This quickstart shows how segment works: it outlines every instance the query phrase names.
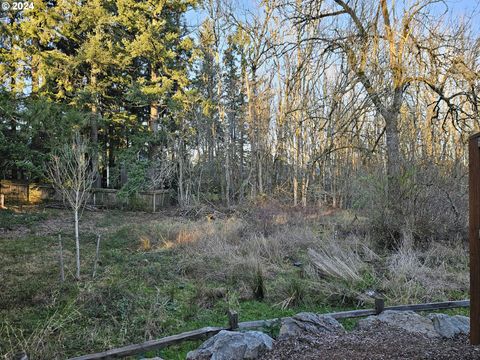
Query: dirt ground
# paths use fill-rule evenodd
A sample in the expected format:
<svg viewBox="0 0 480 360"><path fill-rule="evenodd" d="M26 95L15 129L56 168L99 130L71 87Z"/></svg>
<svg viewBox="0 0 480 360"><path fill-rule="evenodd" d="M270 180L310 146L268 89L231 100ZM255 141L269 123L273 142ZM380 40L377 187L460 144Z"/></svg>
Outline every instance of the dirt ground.
<svg viewBox="0 0 480 360"><path fill-rule="evenodd" d="M436 339L428 338L422 335L413 335L399 329L381 327L370 331L355 330L344 335L325 334L321 337L307 337L286 339L276 341L273 349L261 359L267 360L292 359L302 360L323 359L346 359L350 360L365 359L371 360L390 359L418 359L451 360L480 359L480 346L471 346L467 336L459 336L452 340Z"/></svg>

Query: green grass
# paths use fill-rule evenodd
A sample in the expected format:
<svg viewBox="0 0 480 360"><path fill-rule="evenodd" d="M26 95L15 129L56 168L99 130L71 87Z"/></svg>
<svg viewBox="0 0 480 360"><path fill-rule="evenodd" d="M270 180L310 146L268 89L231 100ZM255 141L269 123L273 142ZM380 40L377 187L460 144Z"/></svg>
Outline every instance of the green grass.
<svg viewBox="0 0 480 360"><path fill-rule="evenodd" d="M82 258L82 282L73 281L74 263L74 242L68 228L57 229L63 236L67 282L59 284L58 251L58 241L55 234L43 235L29 235L13 239L0 239L0 251L3 257L2 272L7 279L3 286L0 302L2 324L0 328L1 349L15 348L18 352L24 348L34 351L42 357L57 353L59 358L81 354L166 336L206 326L227 326L226 310L234 306L243 321L289 316L301 311L313 310L323 312L331 310L320 303L316 309L299 306L283 309L270 301L237 300L233 291L232 299L220 298L208 299L208 294L222 285L214 282L198 284L194 280L179 273L177 267L177 254L169 249L146 252L139 251L137 235L132 226L117 226L125 221L119 212L113 212L107 217L100 217L97 226L110 226L113 230L104 236L101 245L101 262L96 279L91 279L96 240L95 234L82 231L81 236ZM36 225L53 215L47 212L31 213L14 213L9 211L0 213L2 223ZM200 342L186 342L180 345L161 350L160 355L167 359L181 359L189 351L197 347ZM265 329L274 335L278 329ZM160 224L155 228L164 231L164 226Z"/></svg>
<svg viewBox="0 0 480 360"><path fill-rule="evenodd" d="M426 312L419 312L423 315L427 315L431 313L443 313L452 316L456 315L460 315L469 317L470 315L470 313L469 308L457 308L453 309L439 310L434 310Z"/></svg>
<svg viewBox="0 0 480 360"><path fill-rule="evenodd" d="M311 289L307 279L295 268L281 264L275 275L264 279L267 297L261 301L240 296L241 292L235 280L222 281L218 279L199 281L182 267L182 254L174 249L157 247L147 250L142 249L140 238L145 235L158 245L160 240L172 238L183 219L149 219L149 224L142 223L141 214L115 212L85 213L81 223L82 281L73 280L75 251L69 212L39 210L25 212L0 211L0 224L9 224L10 229L26 225L33 231L13 237L0 238L0 354L25 350L35 359L50 358L65 358L145 341L207 326L227 326L226 311L231 307L239 312L239 321L267 319L289 316L302 311L325 313L352 309L347 305L332 306L328 299ZM169 359L184 359L187 352L198 347L201 341L195 341L144 354ZM92 280L92 273L97 235L87 229L99 229L103 231L100 262L96 278ZM58 241L57 232L62 234L65 262L66 283L59 283ZM42 222L65 217L65 224L49 234L35 231ZM357 319L341 320L347 330L353 329ZM278 324L263 330L273 336L278 334ZM293 294L297 297L285 306L282 300ZM371 279L367 278L366 285L370 286Z"/></svg>
<svg viewBox="0 0 480 360"><path fill-rule="evenodd" d="M21 225L28 227L48 218L50 214L47 210L19 213L8 209L6 210L0 210L0 228L12 229Z"/></svg>

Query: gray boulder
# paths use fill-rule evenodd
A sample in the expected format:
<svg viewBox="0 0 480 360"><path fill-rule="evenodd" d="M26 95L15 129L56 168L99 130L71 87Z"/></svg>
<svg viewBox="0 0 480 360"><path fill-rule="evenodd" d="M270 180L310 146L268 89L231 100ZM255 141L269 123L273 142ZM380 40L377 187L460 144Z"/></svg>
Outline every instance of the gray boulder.
<svg viewBox="0 0 480 360"><path fill-rule="evenodd" d="M359 329L366 330L370 330L370 329L380 325L385 325L398 328L414 334L422 334L428 337L434 338L435 337L440 337L431 320L412 311L401 311L387 310L376 316L370 316L359 321L358 325Z"/></svg>
<svg viewBox="0 0 480 360"><path fill-rule="evenodd" d="M294 336L313 335L318 335L328 333L344 333L345 331L341 324L331 316L324 316L313 313L302 312L293 316L293 317L282 320L279 336L282 338Z"/></svg>
<svg viewBox="0 0 480 360"><path fill-rule="evenodd" d="M452 338L459 334L463 334L468 335L470 331L470 320L468 317L457 315L451 316L444 314L438 313L433 314L429 314L428 317L432 322L435 329L442 337L447 338Z"/></svg>
<svg viewBox="0 0 480 360"><path fill-rule="evenodd" d="M273 339L267 335L261 332L255 331L240 332L223 330L203 343L197 350L192 351L187 354L187 360L230 360L257 359L266 352L272 349L273 345Z"/></svg>

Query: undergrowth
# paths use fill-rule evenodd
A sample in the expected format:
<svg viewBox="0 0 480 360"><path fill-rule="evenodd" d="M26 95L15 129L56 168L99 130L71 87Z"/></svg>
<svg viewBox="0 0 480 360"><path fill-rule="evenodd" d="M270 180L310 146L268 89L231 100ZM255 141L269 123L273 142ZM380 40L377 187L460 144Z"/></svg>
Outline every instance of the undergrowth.
<svg viewBox="0 0 480 360"><path fill-rule="evenodd" d="M28 352L31 359L60 359L166 336L206 326L226 326L226 313L229 308L239 311L241 321L275 318L292 315L301 311L311 311L320 313L372 306L372 301L366 294L370 289L385 294L387 305L464 298L468 290L468 264L465 246L460 241L437 243L418 249L407 245L388 252L378 248L364 229L364 220L344 212L312 211L308 213L287 209L260 209L254 215L241 209L228 216L213 218L208 216L191 219L171 215L113 212L85 213L81 229L82 265L82 281L74 281L74 250L70 214L60 211L0 212L0 224L11 223L0 239L0 347L2 356L7 360L22 351ZM166 359L183 359L188 351L197 347L200 342L187 342L145 355L158 355ZM58 233L62 233L65 261L66 283L59 283ZM102 233L100 262L96 277L92 278L97 233ZM278 326L263 330L274 336L278 333ZM344 323L348 330L354 327L355 321L347 319ZM48 227L42 226L51 222L56 225Z"/></svg>

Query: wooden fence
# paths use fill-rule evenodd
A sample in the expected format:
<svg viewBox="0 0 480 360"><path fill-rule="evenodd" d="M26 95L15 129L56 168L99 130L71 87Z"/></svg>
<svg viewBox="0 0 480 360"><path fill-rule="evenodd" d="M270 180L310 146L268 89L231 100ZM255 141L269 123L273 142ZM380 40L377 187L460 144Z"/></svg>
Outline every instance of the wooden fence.
<svg viewBox="0 0 480 360"><path fill-rule="evenodd" d="M265 320L259 320L243 322L238 323L238 313L230 311L228 315L229 326L225 327L207 327L170 336L161 339L148 341L143 343L130 345L97 353L76 357L69 360L91 360L130 356L141 353L154 350L158 350L184 341L191 340L205 339L215 335L223 330L242 330L263 328L267 328L276 324L280 324L282 320L288 319L288 317ZM470 301L468 300L406 305L384 307L383 299L376 299L374 309L365 309L321 314L331 316L336 319L341 319L370 316L378 314L385 310L412 311L426 311L457 308L470 306Z"/></svg>
<svg viewBox="0 0 480 360"><path fill-rule="evenodd" d="M107 208L117 208L148 211L154 212L173 203L174 195L171 190L159 190L140 192L133 196L125 199L119 196L119 190L115 189L110 189L97 188L92 189L88 204L96 207ZM0 194L4 194L4 202L6 207L13 204L37 204L45 202L61 202L62 200L55 191L52 186L44 184L38 184L22 182L15 182L7 180L0 180Z"/></svg>
<svg viewBox="0 0 480 360"><path fill-rule="evenodd" d="M15 182L8 180L0 180L0 194L4 194L5 205L12 204L37 204L51 199L55 196L55 192L51 186L43 184L37 184L25 182Z"/></svg>
<svg viewBox="0 0 480 360"><path fill-rule="evenodd" d="M92 194L89 200L89 204L96 207L109 208L121 208L137 210L141 210L155 212L159 209L163 208L172 204L173 200L173 195L171 190L157 190L144 192L140 192L133 196L125 199L118 196L119 190L113 189L102 189L98 188L96 189L92 189Z"/></svg>

